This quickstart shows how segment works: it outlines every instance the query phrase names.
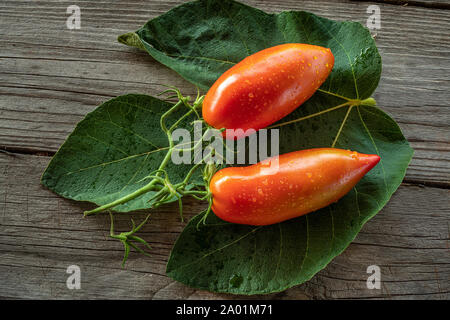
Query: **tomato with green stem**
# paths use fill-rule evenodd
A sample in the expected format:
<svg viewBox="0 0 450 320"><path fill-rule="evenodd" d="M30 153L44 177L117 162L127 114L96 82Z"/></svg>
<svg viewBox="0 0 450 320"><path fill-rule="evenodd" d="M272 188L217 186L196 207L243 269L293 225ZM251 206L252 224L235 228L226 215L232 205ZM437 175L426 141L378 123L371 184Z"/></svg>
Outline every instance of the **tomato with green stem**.
<svg viewBox="0 0 450 320"><path fill-rule="evenodd" d="M327 206L337 201L349 192L380 160L379 155L369 155L347 150L332 148L319 148L293 152L271 158L247 167L230 167L220 170L214 174L208 186L212 197L212 210L219 218L232 223L252 225L269 225L297 217L317 210Z"/></svg>
<svg viewBox="0 0 450 320"><path fill-rule="evenodd" d="M327 78L334 65L334 57L330 49L308 44L290 43L265 49L247 57L221 75L208 91L203 102L202 112L204 120L214 128L239 129L243 129L242 133L236 133L237 139L250 133L249 129L258 130L264 128L286 116L311 97Z"/></svg>

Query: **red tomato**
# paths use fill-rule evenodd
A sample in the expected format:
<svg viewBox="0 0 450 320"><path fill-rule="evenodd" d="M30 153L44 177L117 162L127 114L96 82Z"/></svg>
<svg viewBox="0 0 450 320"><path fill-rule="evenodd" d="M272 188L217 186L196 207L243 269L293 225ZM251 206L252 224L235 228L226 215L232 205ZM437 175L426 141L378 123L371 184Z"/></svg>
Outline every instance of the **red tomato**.
<svg viewBox="0 0 450 320"><path fill-rule="evenodd" d="M205 96L202 112L205 121L214 128L239 129L245 130L250 129L259 130L279 120L290 113L311 97L327 78L334 65L334 57L330 49L312 45L292 43L275 46L258 52L246 58L225 72L213 85Z"/></svg>
<svg viewBox="0 0 450 320"><path fill-rule="evenodd" d="M268 168L268 160L246 167L231 167L220 170L213 177L210 182L210 188L213 198L212 210L219 218L232 223L255 225L269 225L300 216L317 210L327 206L337 201L350 191L364 175L372 169L380 160L379 155L368 155L350 151L332 148L321 148L294 152L278 156L279 164L277 172Z"/></svg>

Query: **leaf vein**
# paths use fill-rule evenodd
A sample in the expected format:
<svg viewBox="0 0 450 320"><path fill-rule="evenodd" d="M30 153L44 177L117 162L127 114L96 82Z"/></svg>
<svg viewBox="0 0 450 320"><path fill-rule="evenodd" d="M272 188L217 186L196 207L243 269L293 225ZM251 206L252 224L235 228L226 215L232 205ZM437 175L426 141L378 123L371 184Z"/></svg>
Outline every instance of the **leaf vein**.
<svg viewBox="0 0 450 320"><path fill-rule="evenodd" d="M370 131L364 121L360 112L360 110L358 106L357 108L359 116L359 117L368 135L376 151L377 155L381 156L380 155L380 153L376 144L370 132ZM383 173L383 177L386 193L387 195L388 193L388 189L387 185L386 174L385 169L383 164L383 160L381 157L380 163Z"/></svg>
<svg viewBox="0 0 450 320"><path fill-rule="evenodd" d="M263 227L258 227L251 230L251 231L247 233L235 240L219 248L205 254L199 258L187 264L183 265L176 269L173 270L177 270L182 269L198 262L215 253L223 250L230 246L231 246L237 243L243 239L244 239L250 235L255 233L257 231Z"/></svg>

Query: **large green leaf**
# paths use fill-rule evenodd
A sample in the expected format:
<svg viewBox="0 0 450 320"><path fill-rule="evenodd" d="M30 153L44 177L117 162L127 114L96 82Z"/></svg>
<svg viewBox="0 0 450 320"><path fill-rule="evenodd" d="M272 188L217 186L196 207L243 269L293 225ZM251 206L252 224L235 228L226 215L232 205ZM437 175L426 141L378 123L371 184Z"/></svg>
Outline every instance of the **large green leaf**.
<svg viewBox="0 0 450 320"><path fill-rule="evenodd" d="M167 136L160 128L160 116L173 105L147 95L129 94L109 100L90 113L79 123L53 158L42 177L42 183L50 189L64 197L80 201L87 201L102 205L113 201L131 193L147 184L150 180L142 180L147 175L158 168L167 152L168 142ZM129 202L114 208L115 211L129 211L150 208L152 203L147 200L154 194L150 192ZM166 169L173 184L182 181L191 166L185 165L175 165L170 162ZM180 117L187 110L181 110L171 116L172 122ZM188 117L180 126L189 129L189 122L194 119ZM192 181L198 183L202 183L202 178L197 174Z"/></svg>
<svg viewBox="0 0 450 320"><path fill-rule="evenodd" d="M314 97L280 122L280 149L281 153L308 148L331 146L380 155L382 160L353 190L336 204L302 217L271 226L255 227L225 223L214 216L209 217L206 225L197 230L196 226L201 216L195 217L187 226L175 244L167 268L168 276L193 287L214 291L241 294L251 294L275 292L305 282L343 251L356 236L362 226L384 206L401 183L413 152L396 123L380 109L355 102L356 106L342 105L349 101L369 98L377 86L381 72L381 59L369 31L357 22L338 22L318 17L308 12L283 12L279 14L269 14L233 1L205 0L184 4L149 22L136 32L120 36L119 41L145 49L157 60L176 71L185 78L205 90L227 69L250 54L277 44L293 42L309 43L331 48L336 60L333 72ZM296 119L301 120L287 125L281 124Z"/></svg>
<svg viewBox="0 0 450 320"><path fill-rule="evenodd" d="M149 21L141 28L134 33L128 33L119 37L119 41L125 44L147 50L152 57L179 73L184 78L203 89L207 90L222 73L247 56L268 47L284 43L307 43L331 48L337 60L333 72L323 87L331 92L351 98L366 98L376 89L379 80L381 68L381 60L370 33L357 22L346 22L338 23L307 12L283 12L279 14L267 14L261 11L234 1L226 0L201 0L187 3L171 10L165 14Z"/></svg>
<svg viewBox="0 0 450 320"><path fill-rule="evenodd" d="M412 154L412 150L404 139L396 123L380 110L372 107L355 107L350 113L338 140L337 147L357 150L367 153L378 153L382 159L379 165L361 180L353 190L338 202L311 214L271 226L259 227L246 226L227 223L212 215L208 217L206 225L196 229L201 214L191 220L178 239L173 249L167 268L168 275L177 280L193 287L213 291L240 294L255 294L276 292L307 281L344 250L356 236L364 224L384 206L401 183ZM321 146L329 146L334 137L324 137L319 130L325 130L334 133L342 121L344 110L335 115L340 123L328 122L322 117L313 118L295 126L295 130L281 130L281 141L288 139L289 144L282 144L282 150L300 149L304 147ZM330 112L327 117L333 117Z"/></svg>

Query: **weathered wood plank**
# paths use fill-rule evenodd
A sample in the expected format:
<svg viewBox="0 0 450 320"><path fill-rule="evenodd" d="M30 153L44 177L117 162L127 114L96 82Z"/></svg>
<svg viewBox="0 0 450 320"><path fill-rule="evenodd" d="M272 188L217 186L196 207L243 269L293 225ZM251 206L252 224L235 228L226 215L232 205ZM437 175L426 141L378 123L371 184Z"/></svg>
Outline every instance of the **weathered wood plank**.
<svg viewBox="0 0 450 320"><path fill-rule="evenodd" d="M438 1L432 0L421 0L417 1L413 0L414 1L404 0L376 0L371 2L377 2L396 5L407 6L414 6L430 8L441 9L450 9L450 3L447 2L449 1L443 0ZM368 2L370 1L364 0L350 0L353 1L364 2Z"/></svg>
<svg viewBox="0 0 450 320"><path fill-rule="evenodd" d="M161 90L160 83L174 84L187 93L193 93L193 88L175 73L153 61L147 54L116 43L117 35L137 28L148 19L163 13L183 1L153 1L147 3L135 0L125 2L105 1L76 1L82 11L82 30L70 31L65 28L67 3L56 1L22 1L1 1L0 9L0 146L23 151L55 151L82 117L110 97L131 92L154 94ZM194 290L167 278L164 272L170 249L185 224L180 222L176 206L163 207L153 214L151 223L146 226L141 235L154 245L149 258L132 253L126 270L119 268L123 252L120 243L109 239L109 222L106 216L82 218L81 212L90 206L63 199L40 186L39 178L50 158L19 154L11 155L0 153L0 297L7 298L227 298L232 299L237 297ZM403 184L385 209L369 222L350 247L308 283L278 294L255 297L264 299L355 298L405 298L448 299L450 290L449 227L449 190ZM397 120L417 152L407 174L407 181L448 187L450 181L449 152L449 80L450 40L447 35L450 25L449 11L420 8L420 3L447 3L426 0L407 7L379 4L382 11L382 27L376 38L384 63L382 79L375 96L380 106ZM307 10L332 19L366 21L366 7L372 2L326 1L260 1L253 0L244 2L270 12L285 10ZM66 288L66 267L72 264L78 264L82 270L82 290L72 292ZM366 290L366 267L374 263L381 267L383 285L381 290ZM185 213L188 218L201 210L205 205L188 199L185 203ZM127 230L129 215L117 215L117 230Z"/></svg>
<svg viewBox="0 0 450 320"><path fill-rule="evenodd" d="M0 154L0 296L10 298L196 298L200 299L219 298L233 299L242 297L219 295L192 289L171 280L165 276L165 267L172 245L185 224L180 221L176 205L164 206L153 213L151 221L139 234L152 244L151 257L131 253L126 269L120 269L120 263L123 252L120 242L109 239L109 219L105 215L83 218L82 211L91 206L63 199L39 185L39 178L49 160L46 156L16 155ZM288 290L282 293L258 297L266 299L353 298L423 298L448 299L450 290L449 229L449 190L415 186L406 184L401 186L385 209L369 222L348 249L308 283ZM66 267L74 264L80 266L82 274L81 290L67 290L65 283L67 278ZM376 264L382 269L382 290L370 290L366 289L367 267ZM204 204L187 199L184 211L187 218L204 208ZM129 214L116 215L116 231L128 230ZM144 215L133 214L137 221Z"/></svg>
<svg viewBox="0 0 450 320"><path fill-rule="evenodd" d="M0 146L16 149L55 151L81 118L98 105L111 97L130 92L154 94L161 90L160 84L169 83L180 87L184 92L192 93L194 88L175 73L155 62L145 53L118 44L116 40L117 35L137 28L148 19L163 13L182 1L144 3L136 1L124 3L112 2L79 3L82 10L82 29L73 31L65 29L66 4L54 1L44 1L37 3L26 1L3 1L0 5L1 62L0 70ZM382 12L382 29L377 32L377 43L383 58L384 66L382 79L375 96L380 106L397 120L417 152L406 176L407 181L448 186L450 182L450 167L448 163L450 110L448 103L450 96L448 91L449 77L450 41L447 36L450 25L448 11L380 4ZM368 3L324 1L252 1L244 2L270 12L278 12L282 10L308 10L323 16L339 20L349 19L364 22L367 17L366 10Z"/></svg>

